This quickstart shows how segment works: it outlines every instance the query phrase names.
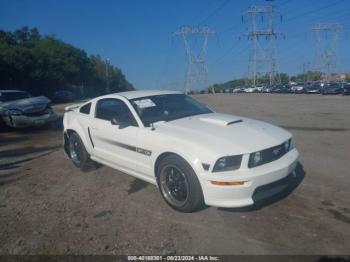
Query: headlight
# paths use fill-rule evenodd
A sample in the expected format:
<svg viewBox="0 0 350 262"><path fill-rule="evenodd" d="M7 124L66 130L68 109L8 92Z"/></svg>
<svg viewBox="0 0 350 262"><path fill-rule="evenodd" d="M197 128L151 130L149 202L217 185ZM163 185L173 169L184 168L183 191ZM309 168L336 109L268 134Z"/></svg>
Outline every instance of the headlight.
<svg viewBox="0 0 350 262"><path fill-rule="evenodd" d="M284 149L286 153L290 150L291 146L291 139L290 139L284 143Z"/></svg>
<svg viewBox="0 0 350 262"><path fill-rule="evenodd" d="M259 152L256 152L252 154L251 153L249 164L252 166L258 166L262 161L262 152L258 151Z"/></svg>
<svg viewBox="0 0 350 262"><path fill-rule="evenodd" d="M242 155L237 155L235 156L231 156L223 157L217 160L213 169L213 172L221 172L235 170L240 168L242 157Z"/></svg>
<svg viewBox="0 0 350 262"><path fill-rule="evenodd" d="M253 163L254 165L258 165L260 163L262 159L262 155L260 151L256 152L253 154Z"/></svg>
<svg viewBox="0 0 350 262"><path fill-rule="evenodd" d="M6 112L10 115L16 116L14 115L21 115L24 113L22 111L15 109L11 109Z"/></svg>

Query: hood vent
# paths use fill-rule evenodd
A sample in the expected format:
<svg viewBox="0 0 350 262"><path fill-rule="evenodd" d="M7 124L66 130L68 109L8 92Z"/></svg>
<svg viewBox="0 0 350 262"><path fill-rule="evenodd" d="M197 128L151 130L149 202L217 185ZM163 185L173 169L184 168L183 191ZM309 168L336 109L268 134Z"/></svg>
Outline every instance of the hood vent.
<svg viewBox="0 0 350 262"><path fill-rule="evenodd" d="M216 115L209 117L203 117L199 118L199 120L204 122L216 125L223 126L227 126L238 123L243 122L243 121L241 118L237 117L228 116L220 114L216 114Z"/></svg>
<svg viewBox="0 0 350 262"><path fill-rule="evenodd" d="M227 126L230 125L242 122L244 121L241 119L238 120L232 121L226 124Z"/></svg>

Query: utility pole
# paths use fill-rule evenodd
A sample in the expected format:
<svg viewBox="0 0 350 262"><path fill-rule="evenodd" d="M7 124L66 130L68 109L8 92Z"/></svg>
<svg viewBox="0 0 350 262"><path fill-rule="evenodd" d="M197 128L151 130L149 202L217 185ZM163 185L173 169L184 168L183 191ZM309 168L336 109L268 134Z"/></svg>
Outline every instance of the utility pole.
<svg viewBox="0 0 350 262"><path fill-rule="evenodd" d="M305 77L304 81L306 82L309 82L309 76L310 66L310 62L305 62L307 63L303 63L303 69L304 79Z"/></svg>
<svg viewBox="0 0 350 262"><path fill-rule="evenodd" d="M322 81L327 84L330 80L330 78L332 73L337 73L338 68L337 45L340 31L341 33L344 29L340 23L316 23L311 29L315 36L316 44L316 55L315 68L322 73Z"/></svg>
<svg viewBox="0 0 350 262"><path fill-rule="evenodd" d="M105 65L106 81L106 94L109 94L110 93L109 82L109 69L108 71L109 64L109 60L110 62L109 58L106 58L105 61Z"/></svg>
<svg viewBox="0 0 350 262"><path fill-rule="evenodd" d="M268 76L269 80L269 85L272 86L281 82L277 69L276 46L276 42L277 38L285 35L275 31L275 27L274 22L276 9L271 0L270 0L271 4L267 6L249 6L247 10L242 17L242 22L244 22L244 17L247 17L250 22L250 27L247 32L243 34L251 43L251 48L248 65L248 84L254 87L258 84L258 78L262 76ZM261 19L261 23L257 23L259 18ZM263 22L267 19L267 23Z"/></svg>
<svg viewBox="0 0 350 262"><path fill-rule="evenodd" d="M311 66L310 62L307 62L306 65L306 74L307 82L311 81L310 80L309 74L310 72L310 64Z"/></svg>
<svg viewBox="0 0 350 262"><path fill-rule="evenodd" d="M173 33L173 37L181 37L183 41L187 59L187 67L185 83L185 90L186 94L195 87L193 85L195 82L204 84L207 89L209 85L208 76L208 69L206 61L206 56L208 44L208 37L216 33L209 26L182 26L179 30ZM199 51L195 52L193 42L200 41L201 39L201 43ZM213 93L215 92L213 86L212 88Z"/></svg>

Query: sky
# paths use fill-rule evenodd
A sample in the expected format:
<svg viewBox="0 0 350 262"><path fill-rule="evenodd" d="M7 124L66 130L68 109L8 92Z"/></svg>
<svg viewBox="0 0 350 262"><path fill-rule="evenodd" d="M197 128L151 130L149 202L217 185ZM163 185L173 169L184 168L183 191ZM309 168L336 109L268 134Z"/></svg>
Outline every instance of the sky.
<svg viewBox="0 0 350 262"><path fill-rule="evenodd" d="M209 37L206 58L210 83L221 83L243 77L247 72L251 44L244 35L250 25L246 16L242 21L242 16L249 6L254 5L265 6L270 3L263 0L115 0L34 0L30 1L8 0L0 0L0 28L7 31L12 31L23 26L37 27L42 34L53 34L60 39L84 50L89 54L98 54L108 59L122 70L128 80L138 89L183 89L186 72L186 55L182 39L178 37L173 37L172 33L184 25L195 26L209 25L216 33ZM350 72L350 0L275 0L276 11L275 29L286 35L276 40L276 48L278 71L294 75L302 72L304 63L315 63L316 42L311 29L315 23L341 23L346 30L339 33L337 52L339 60L339 70ZM190 38L190 42L196 52L202 39ZM266 21L260 18L257 25L263 26ZM321 43L329 41L324 38Z"/></svg>

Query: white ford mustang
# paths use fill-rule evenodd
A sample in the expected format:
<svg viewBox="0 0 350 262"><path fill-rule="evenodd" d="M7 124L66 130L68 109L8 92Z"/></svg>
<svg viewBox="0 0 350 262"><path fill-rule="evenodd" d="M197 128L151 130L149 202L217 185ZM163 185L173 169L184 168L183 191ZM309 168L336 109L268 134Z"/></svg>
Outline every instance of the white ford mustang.
<svg viewBox="0 0 350 262"><path fill-rule="evenodd" d="M254 204L254 194L262 187L283 179L293 172L298 161L298 151L292 146L290 133L283 129L264 122L227 114L216 113L192 98L179 92L167 91L133 91L113 94L95 98L85 103L67 107L64 117L64 150L76 166L83 169L92 161L106 165L158 186L161 194L167 203L175 209L184 212L191 212L196 210L204 203L211 206L226 207L241 207Z"/></svg>

